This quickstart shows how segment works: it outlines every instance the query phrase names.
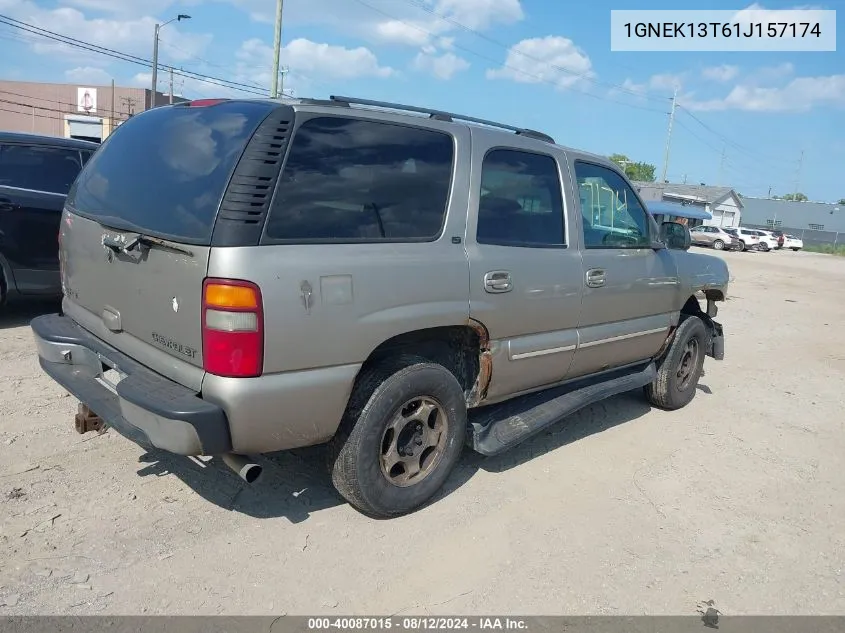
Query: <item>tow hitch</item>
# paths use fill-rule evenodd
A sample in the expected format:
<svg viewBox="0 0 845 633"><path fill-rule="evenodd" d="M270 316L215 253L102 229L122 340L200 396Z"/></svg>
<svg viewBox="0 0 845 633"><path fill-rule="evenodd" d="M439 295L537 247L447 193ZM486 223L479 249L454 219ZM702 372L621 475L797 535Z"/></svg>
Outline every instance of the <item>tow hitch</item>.
<svg viewBox="0 0 845 633"><path fill-rule="evenodd" d="M78 411L75 417L75 429L80 434L84 434L91 431L95 431L101 434L105 429L105 422L85 404L81 403L78 406Z"/></svg>

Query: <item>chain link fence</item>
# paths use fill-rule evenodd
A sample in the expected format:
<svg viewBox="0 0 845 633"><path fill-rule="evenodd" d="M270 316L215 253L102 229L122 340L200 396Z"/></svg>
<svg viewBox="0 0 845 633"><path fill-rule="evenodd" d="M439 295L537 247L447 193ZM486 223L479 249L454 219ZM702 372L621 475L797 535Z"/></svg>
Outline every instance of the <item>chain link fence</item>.
<svg viewBox="0 0 845 633"><path fill-rule="evenodd" d="M742 224L749 228L768 230L780 230L787 234L794 235L802 240L805 246L829 246L835 249L838 247L845 247L845 233L805 228L795 228L782 225L779 222L777 225L767 224L768 225L756 224Z"/></svg>

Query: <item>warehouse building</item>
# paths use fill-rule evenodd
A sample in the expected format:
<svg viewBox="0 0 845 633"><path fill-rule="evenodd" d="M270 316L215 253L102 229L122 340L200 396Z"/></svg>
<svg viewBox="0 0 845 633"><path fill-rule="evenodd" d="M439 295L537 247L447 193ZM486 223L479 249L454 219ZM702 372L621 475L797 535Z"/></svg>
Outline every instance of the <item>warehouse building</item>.
<svg viewBox="0 0 845 633"><path fill-rule="evenodd" d="M111 131L131 116L150 108L152 101L152 91L148 89L110 85L106 86L71 84L5 81L0 81L0 130L86 140L100 142L106 138ZM155 105L164 105L171 102L171 95L156 92ZM186 101L182 97L172 96L172 102Z"/></svg>
<svg viewBox="0 0 845 633"><path fill-rule="evenodd" d="M743 197L745 213L744 225L752 228L777 229L802 238L805 244L824 245L833 245L845 243L845 205L805 201L793 201L777 199Z"/></svg>

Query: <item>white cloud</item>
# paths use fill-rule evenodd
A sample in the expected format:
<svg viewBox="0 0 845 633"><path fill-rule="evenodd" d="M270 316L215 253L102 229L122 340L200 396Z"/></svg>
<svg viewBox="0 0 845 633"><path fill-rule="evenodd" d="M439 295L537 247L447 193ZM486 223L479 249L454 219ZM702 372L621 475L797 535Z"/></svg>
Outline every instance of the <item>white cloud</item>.
<svg viewBox="0 0 845 633"><path fill-rule="evenodd" d="M0 8L4 13L29 24L66 36L78 38L92 44L149 59L156 19L149 16L123 20L108 18L89 19L79 10L69 7L49 9L30 1L10 0L0 0ZM212 35L187 31L175 23L168 25L163 31L162 42L178 42L178 48L161 46L162 58L166 50L167 59L176 62L185 61L202 54L212 40ZM39 36L27 35L26 39L35 53L62 59L66 62L89 66L103 66L113 61L109 56L88 51Z"/></svg>
<svg viewBox="0 0 845 633"><path fill-rule="evenodd" d="M629 93L633 92L643 95L651 91L658 91L665 94L672 91L676 88L680 91L683 86L683 80L686 73L671 74L673 73L661 73L652 75L644 83L637 83L629 78L624 81L621 87L622 91L616 88L611 89L611 93L627 92Z"/></svg>
<svg viewBox="0 0 845 633"><path fill-rule="evenodd" d="M508 79L519 82L528 83L551 82L562 88L570 87L584 78L592 78L594 74L590 58L569 39L558 36L545 36L547 37L524 39L509 49L504 65L500 68L488 70L486 74L489 79Z"/></svg>
<svg viewBox="0 0 845 633"><path fill-rule="evenodd" d="M413 67L418 70L428 72L440 79L445 80L451 79L456 73L468 69L470 66L469 62L451 52L438 56L421 52L414 58Z"/></svg>
<svg viewBox="0 0 845 633"><path fill-rule="evenodd" d="M495 23L506 24L514 23L523 19L524 15L521 5L520 0L438 0L434 10L441 15L445 15L472 29L487 29Z"/></svg>
<svg viewBox="0 0 845 633"><path fill-rule="evenodd" d="M690 110L708 111L738 110L761 112L806 112L816 106L827 105L845 105L845 74L813 77L799 77L780 87L762 87L747 85L737 85L725 98L697 101L692 99L682 104Z"/></svg>
<svg viewBox="0 0 845 633"><path fill-rule="evenodd" d="M799 10L809 12L801 19L807 18L811 18L816 15L816 20L821 19L821 14L816 14L812 13L822 9L821 7L808 5L797 6L784 10L777 10L767 9L759 3L755 2L744 9L740 10L731 18L730 23L739 22L740 24L755 23L790 22L795 21L795 14L790 12Z"/></svg>
<svg viewBox="0 0 845 633"><path fill-rule="evenodd" d="M702 76L706 79L721 82L726 82L731 80L738 76L739 72L739 68L737 66L729 65L722 65L703 69Z"/></svg>
<svg viewBox="0 0 845 633"><path fill-rule="evenodd" d="M394 75L396 71L389 67L380 65L375 54L366 47L349 48L325 43L319 43L303 38L298 38L284 46L280 55L281 62L295 71L318 78L335 79L350 79L358 77L373 77L384 78ZM244 42L236 55L241 76L265 85L269 85L272 56L272 47L258 39L251 39Z"/></svg>
<svg viewBox="0 0 845 633"><path fill-rule="evenodd" d="M71 83L94 85L109 85L113 78L110 74L101 68L87 66L70 69L65 71L64 76L67 81Z"/></svg>
<svg viewBox="0 0 845 633"><path fill-rule="evenodd" d="M419 47L436 38L459 29L455 22L472 29L483 30L497 24L508 25L524 19L524 14L520 0L425 0L426 9L413 3L394 0L367 0L367 5L349 0L284 0L285 25L317 25L330 26L345 34L371 40ZM270 24L274 22L274 3L270 0L225 0L241 8L255 20ZM107 1L103 0L81 0L86 1Z"/></svg>
<svg viewBox="0 0 845 633"><path fill-rule="evenodd" d="M374 28L376 37L383 42L388 43L404 44L414 46L424 46L430 39L431 33L437 30L437 25L396 20L388 20L376 24Z"/></svg>

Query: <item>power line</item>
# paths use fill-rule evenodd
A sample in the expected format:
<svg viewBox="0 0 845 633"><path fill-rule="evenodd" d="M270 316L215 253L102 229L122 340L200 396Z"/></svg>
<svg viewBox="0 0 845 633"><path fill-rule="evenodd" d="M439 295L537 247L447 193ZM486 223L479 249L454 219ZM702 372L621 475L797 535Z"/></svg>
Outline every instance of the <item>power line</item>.
<svg viewBox="0 0 845 633"><path fill-rule="evenodd" d="M677 107L683 110L694 120L707 130L719 138L728 145L740 152L745 154L756 161L770 162L772 164L779 162L783 163L788 162L783 160L775 161L770 157L764 156L746 148L740 145L727 136L719 132L704 122L687 108L680 104Z"/></svg>
<svg viewBox="0 0 845 633"><path fill-rule="evenodd" d="M0 23L5 24L14 28L67 45L100 54L130 63L150 68L153 64L150 60L140 57L59 34L15 19L4 15L0 14ZM174 71L174 75L244 92L250 93L266 97L268 95L267 91L257 91L255 87L239 82L179 69L181 71ZM160 63L159 68L168 68Z"/></svg>
<svg viewBox="0 0 845 633"><path fill-rule="evenodd" d="M462 50L494 65L503 67L521 75L532 78L541 83L545 83L599 100L617 104L640 110L663 113L663 111L655 108L640 106L622 101L606 98L568 86L558 81L553 81L526 71L482 54L474 50L458 44L452 44L455 48ZM400 19L370 4L364 0L354 0L360 4L390 19L401 23L408 27L426 34L431 37L436 37L433 33L423 28Z"/></svg>
<svg viewBox="0 0 845 633"><path fill-rule="evenodd" d="M420 0L404 0L408 4L414 6L477 37L534 62L546 65L554 69L569 75L580 78L596 85L608 87L636 96L640 96L651 100L663 102L664 98L651 96L628 88L623 85L596 80L586 73L580 73L552 63L524 52L515 47L512 47L477 30L467 26L448 16L443 15L424 3Z"/></svg>
<svg viewBox="0 0 845 633"><path fill-rule="evenodd" d="M71 109L76 108L77 104L57 100L44 97L38 97L34 96L2 89L0 89L0 93L13 96L36 100L69 107ZM115 114L126 116L128 112L115 111ZM36 104L24 104L28 107L42 107Z"/></svg>

